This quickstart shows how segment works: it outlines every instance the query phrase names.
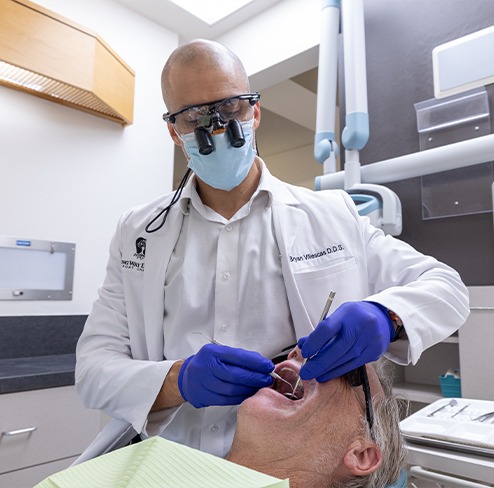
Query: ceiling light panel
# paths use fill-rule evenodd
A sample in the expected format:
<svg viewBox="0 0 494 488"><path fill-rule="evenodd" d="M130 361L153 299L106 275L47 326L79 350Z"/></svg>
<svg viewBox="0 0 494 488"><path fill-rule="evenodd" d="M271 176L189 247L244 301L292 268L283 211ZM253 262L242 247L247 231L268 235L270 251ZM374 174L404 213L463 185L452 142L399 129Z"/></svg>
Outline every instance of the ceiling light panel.
<svg viewBox="0 0 494 488"><path fill-rule="evenodd" d="M174 0L170 0L175 4L201 20L211 26L256 0Z"/></svg>

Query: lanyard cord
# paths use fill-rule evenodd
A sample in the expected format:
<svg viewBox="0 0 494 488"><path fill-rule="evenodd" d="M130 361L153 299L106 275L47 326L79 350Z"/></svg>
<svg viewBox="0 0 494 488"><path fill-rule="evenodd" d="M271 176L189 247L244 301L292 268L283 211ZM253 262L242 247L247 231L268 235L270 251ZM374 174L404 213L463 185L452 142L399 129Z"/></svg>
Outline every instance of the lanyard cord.
<svg viewBox="0 0 494 488"><path fill-rule="evenodd" d="M162 210L155 218L149 222L145 229L146 233L153 233L157 231L162 228L166 221L169 212L171 208L179 199L191 172L191 168L188 168L179 185L169 205ZM157 227L151 229L152 225L163 215L163 218L161 222ZM257 140L255 141L256 149L256 153L259 155Z"/></svg>
<svg viewBox="0 0 494 488"><path fill-rule="evenodd" d="M157 231L163 227L167 218L169 212L172 206L178 201L185 186L189 176L191 172L191 168L188 168L179 185L169 205L162 210L155 218L149 222L145 229L147 233L153 233ZM151 229L152 225L163 215L162 222L156 227L152 228Z"/></svg>

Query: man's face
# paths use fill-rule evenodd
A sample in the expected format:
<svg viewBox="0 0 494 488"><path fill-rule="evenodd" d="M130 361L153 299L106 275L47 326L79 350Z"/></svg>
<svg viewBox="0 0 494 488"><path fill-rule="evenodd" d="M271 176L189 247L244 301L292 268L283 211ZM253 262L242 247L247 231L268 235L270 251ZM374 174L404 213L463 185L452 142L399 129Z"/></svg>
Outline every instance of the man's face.
<svg viewBox="0 0 494 488"><path fill-rule="evenodd" d="M344 378L338 378L325 383L319 383L315 380L302 381L303 393L295 392L301 398L293 401L288 395L291 391L288 385L276 380L271 387L262 389L252 397L244 401L239 409L237 431L242 435L268 439L272 445L284 444L302 446L312 445L321 447L328 445L344 449L355 437L364 414L364 395L361 387L351 387ZM277 365L275 372L293 384L302 365L300 352L297 347L290 354L287 361ZM379 381L372 367L367 367L372 395L383 394Z"/></svg>

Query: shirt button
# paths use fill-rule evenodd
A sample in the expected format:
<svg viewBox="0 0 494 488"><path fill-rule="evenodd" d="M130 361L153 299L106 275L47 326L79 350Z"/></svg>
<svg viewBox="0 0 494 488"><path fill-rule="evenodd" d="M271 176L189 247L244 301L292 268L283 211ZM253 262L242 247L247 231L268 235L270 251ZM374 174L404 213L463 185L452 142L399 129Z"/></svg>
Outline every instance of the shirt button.
<svg viewBox="0 0 494 488"><path fill-rule="evenodd" d="M225 323L221 325L221 329L224 331L225 331L229 328L228 324Z"/></svg>
<svg viewBox="0 0 494 488"><path fill-rule="evenodd" d="M229 279L231 275L229 271L227 271L223 273L223 277L226 279Z"/></svg>
<svg viewBox="0 0 494 488"><path fill-rule="evenodd" d="M216 424L213 424L210 429L212 433L214 433L218 432L219 428Z"/></svg>
<svg viewBox="0 0 494 488"><path fill-rule="evenodd" d="M232 225L228 224L226 227L226 230L229 232L233 231L232 230Z"/></svg>

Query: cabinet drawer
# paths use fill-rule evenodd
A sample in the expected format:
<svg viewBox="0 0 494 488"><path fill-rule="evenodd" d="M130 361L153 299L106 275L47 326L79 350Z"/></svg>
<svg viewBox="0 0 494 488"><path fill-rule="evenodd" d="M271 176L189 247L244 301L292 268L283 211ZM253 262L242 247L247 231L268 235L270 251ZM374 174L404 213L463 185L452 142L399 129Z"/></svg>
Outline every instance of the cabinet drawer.
<svg viewBox="0 0 494 488"><path fill-rule="evenodd" d="M31 488L49 476L62 470L70 466L77 457L70 458L52 462L3 474L0 474L0 488Z"/></svg>
<svg viewBox="0 0 494 488"><path fill-rule="evenodd" d="M89 410L84 407L77 395L73 386L0 395L0 473L11 471L64 458L79 455L90 443L100 430L101 415L99 411Z"/></svg>

